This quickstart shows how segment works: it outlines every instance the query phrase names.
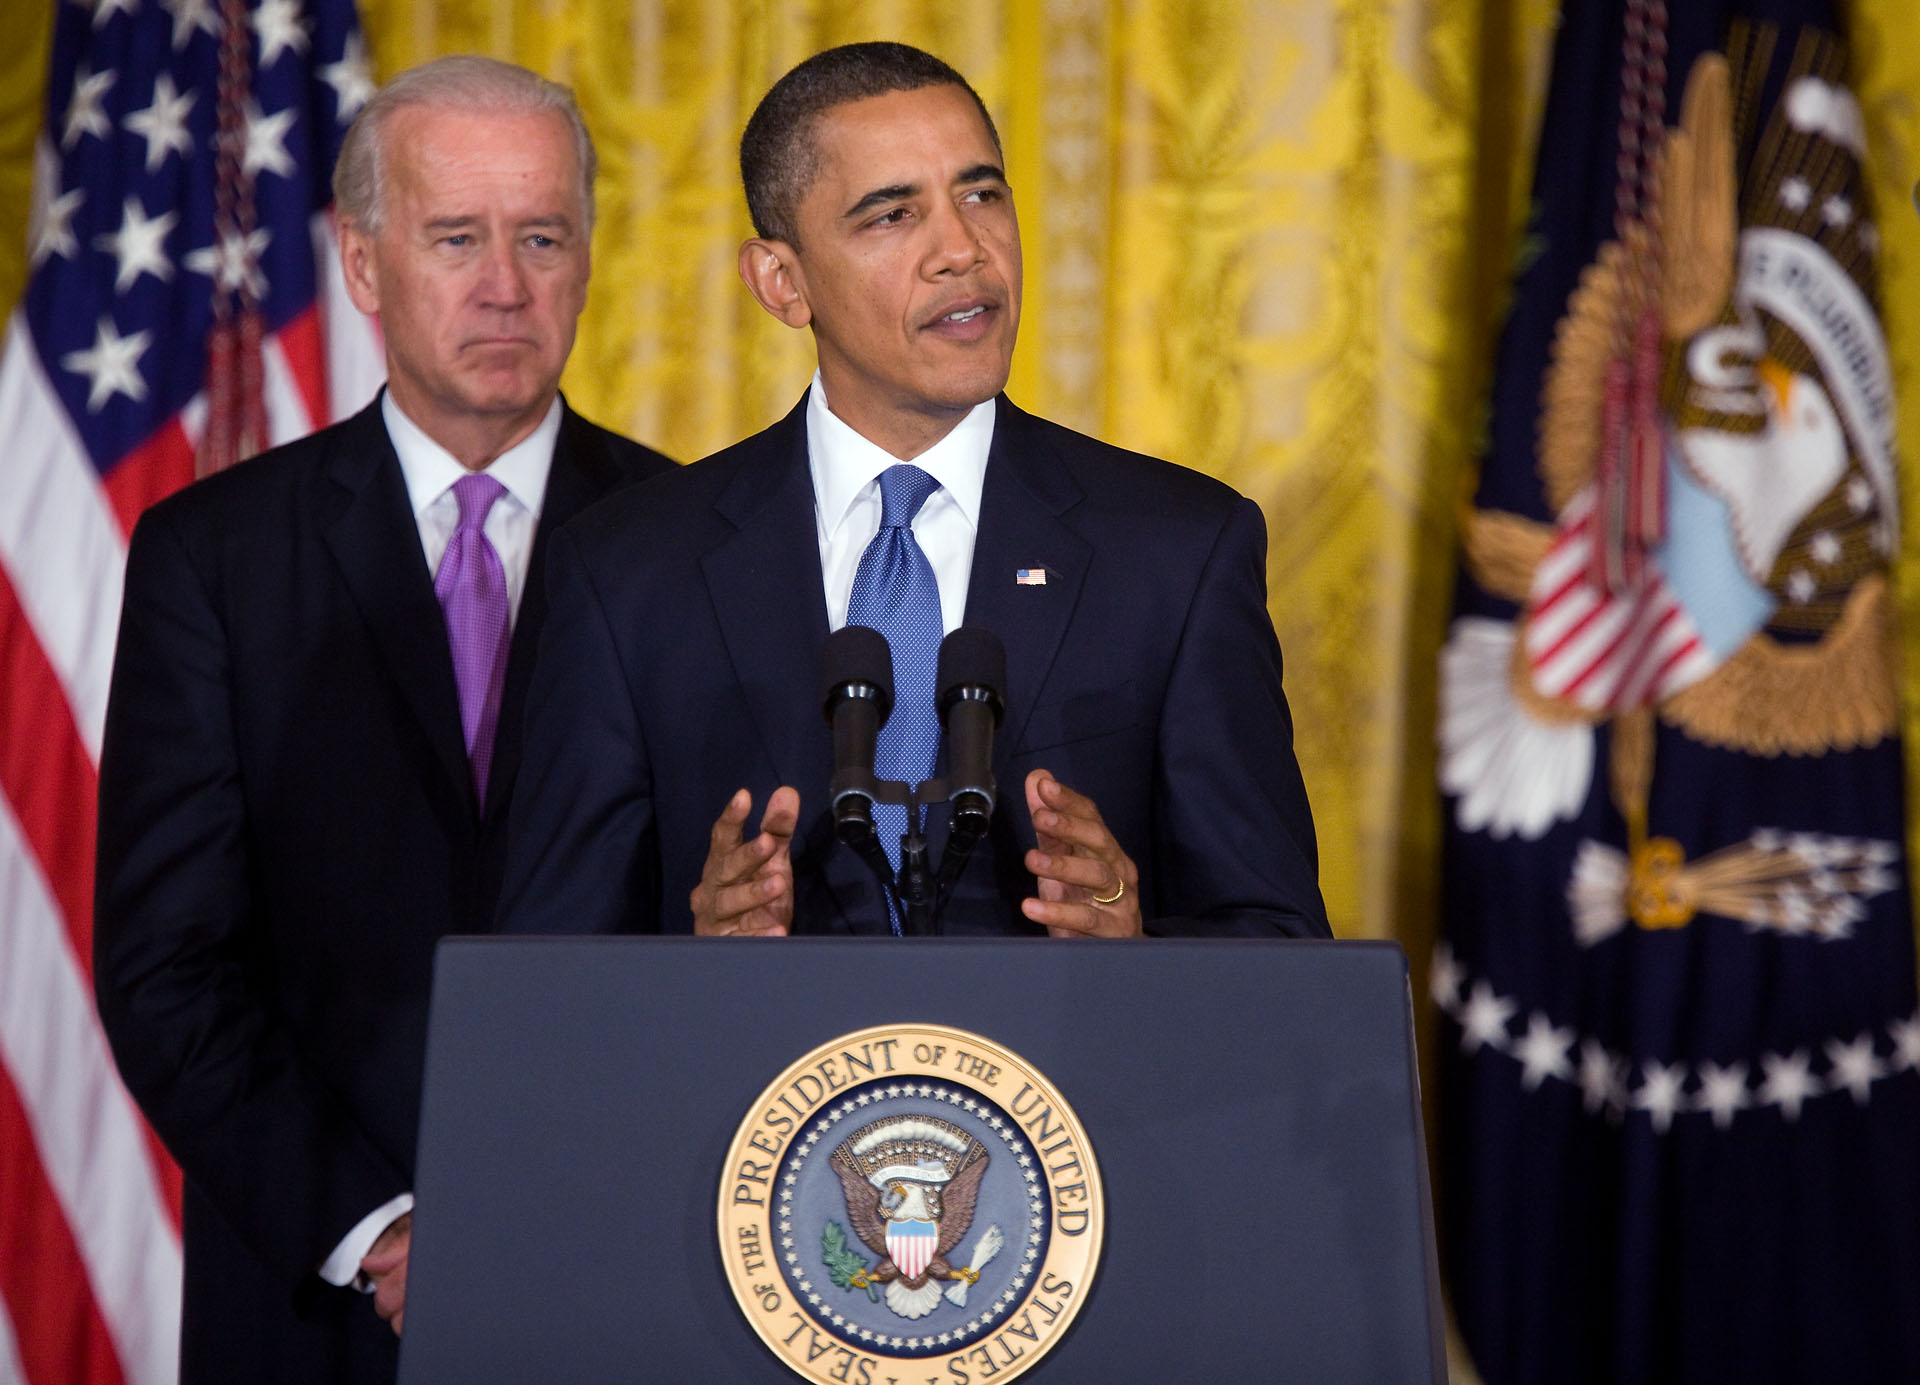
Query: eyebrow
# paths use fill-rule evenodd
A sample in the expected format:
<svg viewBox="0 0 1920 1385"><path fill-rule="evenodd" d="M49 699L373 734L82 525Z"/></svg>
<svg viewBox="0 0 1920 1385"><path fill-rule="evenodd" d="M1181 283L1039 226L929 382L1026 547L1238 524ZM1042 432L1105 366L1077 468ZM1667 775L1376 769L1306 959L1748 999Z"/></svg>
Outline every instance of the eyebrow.
<svg viewBox="0 0 1920 1385"><path fill-rule="evenodd" d="M425 229L430 232L457 231L482 225L484 218L476 214L431 217L425 224ZM515 224L520 228L545 228L572 229L573 220L562 212L529 217Z"/></svg>
<svg viewBox="0 0 1920 1385"><path fill-rule="evenodd" d="M842 214L842 219L853 219L876 207L915 196L921 191L921 185L914 183L891 185L870 190ZM980 163L963 170L954 180L956 185L990 181L1006 186L1006 179L1002 169L992 163Z"/></svg>
<svg viewBox="0 0 1920 1385"><path fill-rule="evenodd" d="M854 218L877 206L912 197L920 191L920 184L896 184L872 190L865 194L842 214L843 219Z"/></svg>

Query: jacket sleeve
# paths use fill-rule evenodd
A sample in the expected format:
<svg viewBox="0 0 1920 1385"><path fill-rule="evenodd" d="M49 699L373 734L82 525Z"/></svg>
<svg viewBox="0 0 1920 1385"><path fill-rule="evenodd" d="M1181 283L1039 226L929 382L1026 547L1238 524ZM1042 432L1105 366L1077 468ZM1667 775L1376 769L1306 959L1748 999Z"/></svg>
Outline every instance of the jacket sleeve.
<svg viewBox="0 0 1920 1385"><path fill-rule="evenodd" d="M510 817L508 860L498 916L502 932L580 934L658 931L657 847L646 744L616 636L594 582L567 529L554 533L547 561L549 607L526 707L523 756Z"/></svg>
<svg viewBox="0 0 1920 1385"><path fill-rule="evenodd" d="M347 1105L297 1049L274 987L299 985L299 978L271 977L260 944L261 908L250 841L248 793L236 741L235 679L227 630L208 579L164 507L138 524L131 545L102 752L93 957L99 1014L125 1082L195 1189L263 1259L298 1280L312 1274L343 1235L369 1211L406 1190L406 1179L361 1131Z"/></svg>
<svg viewBox="0 0 1920 1385"><path fill-rule="evenodd" d="M1317 880L1316 840L1305 788L1292 745L1292 721L1282 686L1281 654L1265 602L1265 521L1256 505L1242 497L1235 505L1204 567L1182 632L1161 710L1153 805L1152 861L1138 863L1144 874L1150 870L1162 917L1147 921L1148 932L1163 935L1272 935L1325 938L1331 935Z"/></svg>

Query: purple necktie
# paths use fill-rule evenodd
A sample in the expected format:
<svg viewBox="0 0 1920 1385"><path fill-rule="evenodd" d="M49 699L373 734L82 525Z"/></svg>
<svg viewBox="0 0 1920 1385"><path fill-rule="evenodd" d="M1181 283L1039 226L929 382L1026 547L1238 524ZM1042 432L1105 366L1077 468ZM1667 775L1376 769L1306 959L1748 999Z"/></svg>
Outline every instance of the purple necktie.
<svg viewBox="0 0 1920 1385"><path fill-rule="evenodd" d="M463 733L477 800L484 812L488 776L508 657L510 616L507 583L500 557L482 529L487 514L506 489L499 481L481 473L463 477L451 487L459 507L459 520L436 573L434 587L444 613L458 692Z"/></svg>

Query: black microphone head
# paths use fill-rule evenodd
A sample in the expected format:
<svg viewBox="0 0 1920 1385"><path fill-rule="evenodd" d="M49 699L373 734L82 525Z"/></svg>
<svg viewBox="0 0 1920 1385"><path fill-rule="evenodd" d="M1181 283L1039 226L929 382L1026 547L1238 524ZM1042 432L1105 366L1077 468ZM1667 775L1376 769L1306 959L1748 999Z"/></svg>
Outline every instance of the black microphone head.
<svg viewBox="0 0 1920 1385"><path fill-rule="evenodd" d="M963 689L983 689L990 695L983 699L992 704L996 726L1002 714L1006 673L1006 656L1003 643L997 635L983 627L962 625L946 635L939 648L937 667L937 704L943 718L954 699L979 693L963 693Z"/></svg>
<svg viewBox="0 0 1920 1385"><path fill-rule="evenodd" d="M880 719L884 721L893 701L894 686L891 650L884 636L870 627L849 624L830 634L825 643L822 656L822 699L824 714L831 722L835 706L841 701L849 685L865 685L874 689L874 700L878 703Z"/></svg>

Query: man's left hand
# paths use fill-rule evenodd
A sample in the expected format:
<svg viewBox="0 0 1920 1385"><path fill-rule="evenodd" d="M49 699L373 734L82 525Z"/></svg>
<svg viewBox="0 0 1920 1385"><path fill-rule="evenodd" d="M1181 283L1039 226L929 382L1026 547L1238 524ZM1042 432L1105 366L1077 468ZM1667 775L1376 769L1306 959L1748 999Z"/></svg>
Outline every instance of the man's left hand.
<svg viewBox="0 0 1920 1385"><path fill-rule="evenodd" d="M1107 827L1093 801L1067 787L1044 769L1035 769L1024 782L1027 801L1037 837L1037 848L1028 852L1024 862L1037 881L1037 896L1022 901L1023 914L1056 937L1133 937L1143 935L1136 868Z"/></svg>
<svg viewBox="0 0 1920 1385"><path fill-rule="evenodd" d="M384 1230L361 1262L360 1270L374 1285L374 1306L378 1315L389 1323L396 1336L402 1334L407 1267L410 1244L411 1213L399 1217Z"/></svg>

